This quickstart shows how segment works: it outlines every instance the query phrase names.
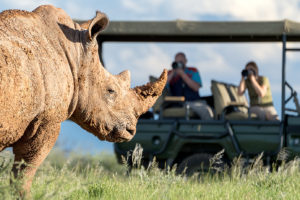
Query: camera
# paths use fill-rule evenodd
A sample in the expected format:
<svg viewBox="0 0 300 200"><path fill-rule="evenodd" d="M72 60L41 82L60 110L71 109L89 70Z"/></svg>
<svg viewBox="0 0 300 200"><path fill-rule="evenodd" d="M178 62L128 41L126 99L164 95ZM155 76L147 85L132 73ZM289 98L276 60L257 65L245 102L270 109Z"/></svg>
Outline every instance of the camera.
<svg viewBox="0 0 300 200"><path fill-rule="evenodd" d="M249 70L245 70L247 69L243 70L242 71L241 73L243 77L248 77L246 76L252 75L256 76L256 75L255 71L251 69Z"/></svg>
<svg viewBox="0 0 300 200"><path fill-rule="evenodd" d="M183 69L184 67L184 63L182 62L173 62L172 64L172 68L175 69L179 68Z"/></svg>

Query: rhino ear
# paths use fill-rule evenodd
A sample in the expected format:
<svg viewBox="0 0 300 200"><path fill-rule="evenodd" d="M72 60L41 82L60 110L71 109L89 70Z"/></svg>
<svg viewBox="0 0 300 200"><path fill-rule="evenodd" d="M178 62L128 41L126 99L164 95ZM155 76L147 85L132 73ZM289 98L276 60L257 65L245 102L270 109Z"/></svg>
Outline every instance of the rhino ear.
<svg viewBox="0 0 300 200"><path fill-rule="evenodd" d="M107 14L102 13L99 11L96 12L96 17L81 25L82 28L86 28L88 29L87 36L90 41L96 38L100 32L104 30L107 26L109 22L109 20L106 15Z"/></svg>
<svg viewBox="0 0 300 200"><path fill-rule="evenodd" d="M126 88L130 88L130 82L131 76L129 71L127 70L124 71L117 75L117 78L122 81L125 85Z"/></svg>

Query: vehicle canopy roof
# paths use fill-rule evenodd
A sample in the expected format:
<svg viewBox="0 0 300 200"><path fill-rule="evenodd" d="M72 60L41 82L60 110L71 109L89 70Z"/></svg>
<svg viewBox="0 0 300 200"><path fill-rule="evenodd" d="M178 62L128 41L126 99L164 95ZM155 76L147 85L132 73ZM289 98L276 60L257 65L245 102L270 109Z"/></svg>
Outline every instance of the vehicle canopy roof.
<svg viewBox="0 0 300 200"><path fill-rule="evenodd" d="M300 23L289 20L277 21L241 21L211 22L191 21L177 20L175 21L111 21L107 29L103 32L99 38L100 42L109 41L121 41L154 42L267 42L282 41L282 35L286 33L287 41L300 41Z"/></svg>

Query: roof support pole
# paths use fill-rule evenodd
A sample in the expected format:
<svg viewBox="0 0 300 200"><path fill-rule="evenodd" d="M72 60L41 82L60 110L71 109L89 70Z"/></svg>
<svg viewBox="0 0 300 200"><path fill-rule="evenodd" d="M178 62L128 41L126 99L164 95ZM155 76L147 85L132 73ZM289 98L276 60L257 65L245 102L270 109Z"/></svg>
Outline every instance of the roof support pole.
<svg viewBox="0 0 300 200"><path fill-rule="evenodd" d="M283 33L282 38L282 89L281 106L281 118L282 122L284 120L285 112L285 92L286 76L286 39L287 41L286 35L287 34Z"/></svg>

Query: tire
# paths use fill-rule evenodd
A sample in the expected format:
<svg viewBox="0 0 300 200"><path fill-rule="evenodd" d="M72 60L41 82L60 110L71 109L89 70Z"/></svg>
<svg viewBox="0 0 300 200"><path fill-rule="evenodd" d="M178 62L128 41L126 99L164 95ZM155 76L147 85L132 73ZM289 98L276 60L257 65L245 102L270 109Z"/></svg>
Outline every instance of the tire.
<svg viewBox="0 0 300 200"><path fill-rule="evenodd" d="M212 158L212 154L200 153L198 154L194 154L186 158L178 165L177 170L176 169L177 174L184 174L187 176L192 176L197 173L200 174L209 172L210 162L209 160Z"/></svg>

